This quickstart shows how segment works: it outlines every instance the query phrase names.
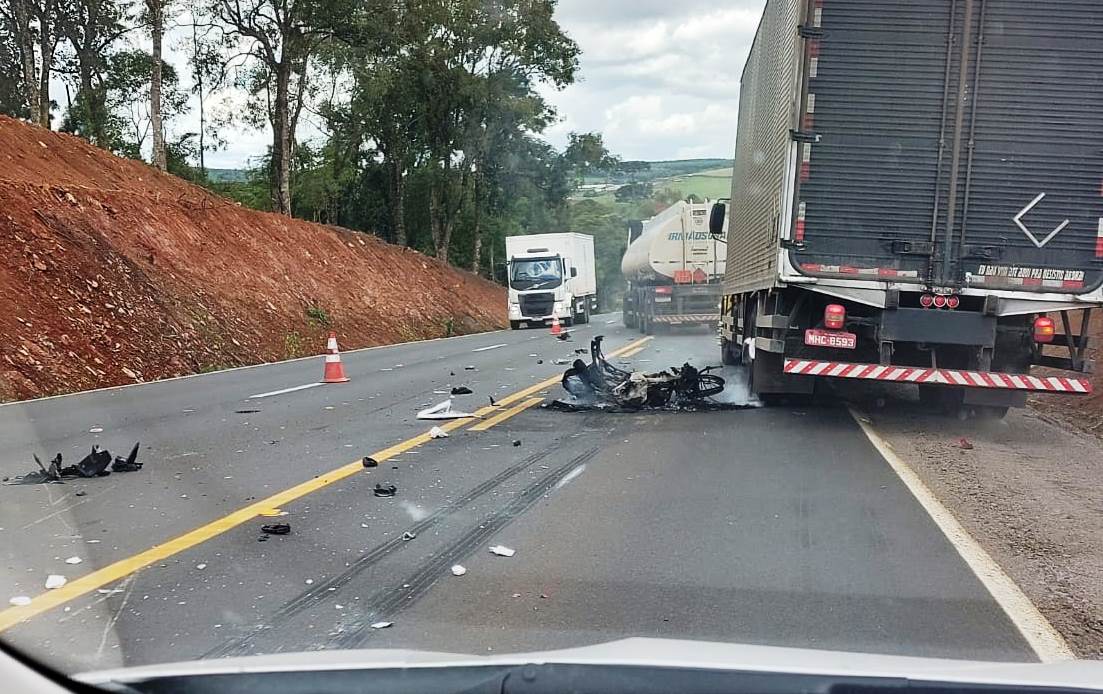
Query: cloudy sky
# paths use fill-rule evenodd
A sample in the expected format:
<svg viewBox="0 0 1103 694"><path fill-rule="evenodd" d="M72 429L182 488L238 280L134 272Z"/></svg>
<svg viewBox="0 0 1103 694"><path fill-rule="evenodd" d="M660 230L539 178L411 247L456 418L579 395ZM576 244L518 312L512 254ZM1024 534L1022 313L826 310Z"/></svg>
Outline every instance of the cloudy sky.
<svg viewBox="0 0 1103 694"><path fill-rule="evenodd" d="M765 0L560 0L557 15L562 26L580 45L582 52L578 81L561 92L544 89L544 95L557 109L560 119L544 136L558 147L564 145L568 131L601 131L610 150L626 159L651 160L733 156L739 77ZM271 138L266 131L233 132L225 149L207 154L208 167L239 168L264 151ZM172 128L178 131L197 128L195 107ZM309 138L318 132L305 122L299 136ZM180 65L185 58L178 53L167 58Z"/></svg>
<svg viewBox="0 0 1103 694"><path fill-rule="evenodd" d="M558 14L561 25L579 44L582 50L580 80L561 92L545 92L545 96L557 107L561 120L545 134L555 145L562 145L569 131L601 131L609 148L624 158L649 160L733 156L740 76L765 0L560 0Z"/></svg>

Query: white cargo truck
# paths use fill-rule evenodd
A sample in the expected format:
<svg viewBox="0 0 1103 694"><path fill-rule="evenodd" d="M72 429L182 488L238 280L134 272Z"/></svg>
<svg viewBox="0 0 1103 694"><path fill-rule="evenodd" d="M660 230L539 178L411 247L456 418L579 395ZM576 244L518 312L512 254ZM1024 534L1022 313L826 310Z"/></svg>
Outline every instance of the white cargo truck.
<svg viewBox="0 0 1103 694"><path fill-rule="evenodd" d="M511 328L515 329L533 325L548 325L555 316L565 325L588 322L591 314L597 312L596 278L593 236L577 233L550 233L533 235L506 237L508 291L508 312Z"/></svg>
<svg viewBox="0 0 1103 694"><path fill-rule="evenodd" d="M711 236L708 228L710 204L679 201L651 219L630 223L628 245L620 266L627 285L623 306L623 323L648 335L659 326L716 325L719 320L719 307L727 253L724 235Z"/></svg>

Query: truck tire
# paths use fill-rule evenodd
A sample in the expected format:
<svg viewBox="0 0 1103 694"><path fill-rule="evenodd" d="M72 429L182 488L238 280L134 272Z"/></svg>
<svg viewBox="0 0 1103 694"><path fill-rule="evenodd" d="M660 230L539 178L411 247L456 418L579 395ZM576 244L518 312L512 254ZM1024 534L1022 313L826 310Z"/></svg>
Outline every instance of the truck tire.
<svg viewBox="0 0 1103 694"><path fill-rule="evenodd" d="M510 320L510 326L511 330L518 330L520 329L521 321Z"/></svg>
<svg viewBox="0 0 1103 694"><path fill-rule="evenodd" d="M622 312L623 323L626 328L633 329L637 328L637 319L636 314L628 312Z"/></svg>

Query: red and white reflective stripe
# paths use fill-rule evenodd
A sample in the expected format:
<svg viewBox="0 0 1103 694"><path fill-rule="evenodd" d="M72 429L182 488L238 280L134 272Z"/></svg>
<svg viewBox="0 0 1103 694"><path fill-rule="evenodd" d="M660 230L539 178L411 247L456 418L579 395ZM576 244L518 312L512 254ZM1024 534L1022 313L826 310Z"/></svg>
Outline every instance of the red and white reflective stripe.
<svg viewBox="0 0 1103 694"><path fill-rule="evenodd" d="M1099 218L1095 252L1096 257L1103 257L1103 218Z"/></svg>
<svg viewBox="0 0 1103 694"><path fill-rule="evenodd" d="M720 320L719 314L680 314L676 315L655 315L650 319L654 322L667 323L690 322L695 322L716 321Z"/></svg>
<svg viewBox="0 0 1103 694"><path fill-rule="evenodd" d="M794 239L801 242L804 238L805 232L806 202L802 201L799 203L794 234Z"/></svg>
<svg viewBox="0 0 1103 694"><path fill-rule="evenodd" d="M946 385L979 388L1024 390L1049 392L1092 393L1092 384L1088 379L1072 377L1037 377L1028 375L948 369L895 366L786 358L784 362L784 373L801 375Z"/></svg>

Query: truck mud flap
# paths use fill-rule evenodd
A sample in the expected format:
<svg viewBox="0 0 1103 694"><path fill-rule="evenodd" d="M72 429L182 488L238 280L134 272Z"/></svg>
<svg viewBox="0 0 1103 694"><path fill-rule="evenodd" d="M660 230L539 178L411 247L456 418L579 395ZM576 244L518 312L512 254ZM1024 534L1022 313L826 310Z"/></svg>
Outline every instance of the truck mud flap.
<svg viewBox="0 0 1103 694"><path fill-rule="evenodd" d="M1093 388L1089 379L1075 377L1039 377L1021 374L994 372L983 372L953 369L910 367L786 358L783 369L786 374L870 380L1001 390L1080 394L1090 394Z"/></svg>

